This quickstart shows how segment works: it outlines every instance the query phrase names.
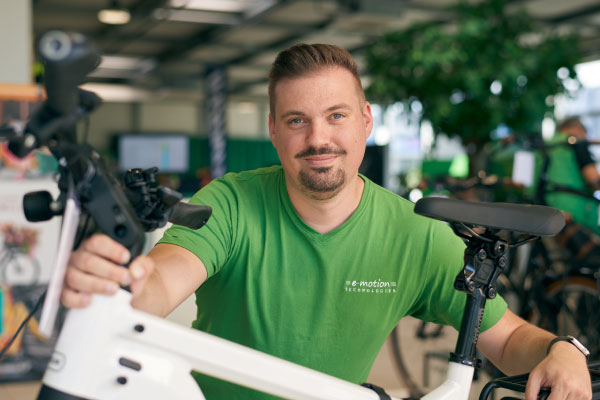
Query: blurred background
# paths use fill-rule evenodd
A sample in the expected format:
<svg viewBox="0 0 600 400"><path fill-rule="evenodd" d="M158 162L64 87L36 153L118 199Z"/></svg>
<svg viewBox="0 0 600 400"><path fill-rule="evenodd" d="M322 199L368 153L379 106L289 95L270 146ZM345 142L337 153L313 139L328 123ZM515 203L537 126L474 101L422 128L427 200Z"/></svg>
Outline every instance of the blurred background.
<svg viewBox="0 0 600 400"><path fill-rule="evenodd" d="M556 241L541 244L515 260L515 282L503 281L505 295L516 312L554 331L585 335L582 341L599 353L598 319L585 318L586 311L599 309L597 264L600 256L598 204L600 181L596 165L600 157L600 3L596 0L157 0L0 0L0 125L22 133L28 119L44 100L44 67L39 61L35 44L46 31L57 30L81 33L93 42L103 55L101 65L88 76L83 87L98 94L104 102L77 131L104 156L116 176L133 167L160 167L159 181L189 196L212 179L225 174L280 163L268 137L267 74L277 52L297 43L329 43L345 47L356 58L366 95L372 106L375 123L360 172L386 188L414 201L425 195L443 195L477 201L508 201L551 205L564 211L571 227ZM5 343L19 314L32 307L35 298L25 287L44 287L56 243L57 220L33 225L21 217L20 196L33 187L55 190L56 161L42 150L19 160L0 137L0 344ZM40 344L33 324L8 360L0 362L0 381L39 380L53 342ZM389 345L381 371L394 370L396 351ZM436 360L439 353L410 355L412 360ZM545 318L565 312L568 322ZM418 340L411 327L402 340ZM564 296L557 305L549 301L559 293ZM573 278L573 286L555 283ZM414 378L421 387L423 376Z"/></svg>
<svg viewBox="0 0 600 400"><path fill-rule="evenodd" d="M49 30L58 29L83 33L97 45L104 56L101 66L91 74L85 86L102 96L104 103L90 118L88 141L123 169L136 162L123 157L128 145L143 146L163 162L159 165L184 192L192 193L211 175L208 139L211 128L209 112L223 114L226 146L225 171L236 171L272 164L278 160L267 141L267 72L277 52L298 42L321 42L342 45L355 56L374 111L376 124L370 139L365 168L378 182L397 192L414 185L414 170L431 167L434 174L441 165L427 165L429 161L447 162L464 153L471 157L486 144L516 130L552 134L555 121L569 115L581 115L592 139L600 133L597 105L598 65L593 62L600 58L600 5L592 0L563 1L553 0L474 1L456 9L457 0L282 0L169 0L87 0L37 0L17 2L2 0L0 49L4 55L0 68L0 83L26 85L18 90L26 101L36 103L35 83L43 80L43 67L36 63L34 41ZM23 122L32 106L9 102L17 94L8 87L0 92L3 104L0 124ZM223 98L221 110L209 109L206 96L216 89ZM206 84L209 72L218 71L225 83L213 90Z"/></svg>

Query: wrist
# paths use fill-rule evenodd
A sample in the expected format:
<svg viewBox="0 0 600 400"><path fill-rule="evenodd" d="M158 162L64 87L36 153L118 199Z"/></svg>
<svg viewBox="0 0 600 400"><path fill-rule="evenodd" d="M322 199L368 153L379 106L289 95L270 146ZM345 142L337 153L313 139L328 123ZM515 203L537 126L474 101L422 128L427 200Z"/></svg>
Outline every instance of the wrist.
<svg viewBox="0 0 600 400"><path fill-rule="evenodd" d="M547 354L549 354L554 347L564 347L565 349L569 348L569 347L576 350L581 354L587 359L589 357L590 353L586 347L582 344L574 337L569 335L570 336L559 336L550 341L547 348Z"/></svg>

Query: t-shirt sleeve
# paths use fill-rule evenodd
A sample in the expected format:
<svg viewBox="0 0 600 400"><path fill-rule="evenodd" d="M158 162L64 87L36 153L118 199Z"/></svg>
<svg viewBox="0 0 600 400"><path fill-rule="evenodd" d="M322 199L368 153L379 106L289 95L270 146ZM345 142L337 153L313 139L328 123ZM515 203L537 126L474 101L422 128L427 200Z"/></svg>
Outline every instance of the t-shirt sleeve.
<svg viewBox="0 0 600 400"><path fill-rule="evenodd" d="M460 326L467 295L454 289L454 282L457 275L464 265L464 253L465 245L460 238L455 235L451 228L442 223L438 223L436 227L429 232L429 242L427 260L424 266L424 286L414 310L410 315L426 321L453 326L458 330ZM492 300L487 300L481 327L482 332L498 322L506 310L507 306L506 302L498 295Z"/></svg>
<svg viewBox="0 0 600 400"><path fill-rule="evenodd" d="M594 160L591 153L589 149L588 143L584 142L577 142L573 147L576 158L578 164L580 169L590 164L594 164Z"/></svg>
<svg viewBox="0 0 600 400"><path fill-rule="evenodd" d="M199 229L193 230L183 226L175 225L168 229L158 243L167 243L180 246L192 252L204 263L209 277L215 275L229 259L235 239L235 226L237 222L237 198L234 191L225 179L216 179L195 194L190 200L189 204L209 205L212 209L212 214L207 223Z"/></svg>

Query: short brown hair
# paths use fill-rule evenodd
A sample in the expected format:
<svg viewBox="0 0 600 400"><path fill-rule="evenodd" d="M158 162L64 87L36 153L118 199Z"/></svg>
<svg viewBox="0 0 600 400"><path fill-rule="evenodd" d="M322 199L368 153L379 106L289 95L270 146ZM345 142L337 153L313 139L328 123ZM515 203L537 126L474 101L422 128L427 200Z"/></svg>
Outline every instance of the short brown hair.
<svg viewBox="0 0 600 400"><path fill-rule="evenodd" d="M284 79L299 77L326 67L340 67L349 71L355 78L358 85L359 92L364 98L364 94L356 63L348 51L338 46L325 44L298 44L280 52L273 63L269 75L269 85L268 90L270 102L270 112L274 116L275 100L275 88L278 82Z"/></svg>
<svg viewBox="0 0 600 400"><path fill-rule="evenodd" d="M562 132L574 127L579 127L581 128L585 131L587 131L581 120L578 116L573 116L560 121L557 125L557 130L558 132Z"/></svg>

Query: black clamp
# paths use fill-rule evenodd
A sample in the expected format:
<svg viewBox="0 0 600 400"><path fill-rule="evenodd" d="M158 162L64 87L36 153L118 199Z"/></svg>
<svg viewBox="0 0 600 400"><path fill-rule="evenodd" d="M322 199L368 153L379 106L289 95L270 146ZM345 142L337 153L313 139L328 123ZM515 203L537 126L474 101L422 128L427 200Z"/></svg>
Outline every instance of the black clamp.
<svg viewBox="0 0 600 400"><path fill-rule="evenodd" d="M360 386L363 386L376 392L379 396L380 400L391 400L391 397L386 393L384 389L378 386L368 383L364 383ZM412 400L410 399L405 399L408 400Z"/></svg>

